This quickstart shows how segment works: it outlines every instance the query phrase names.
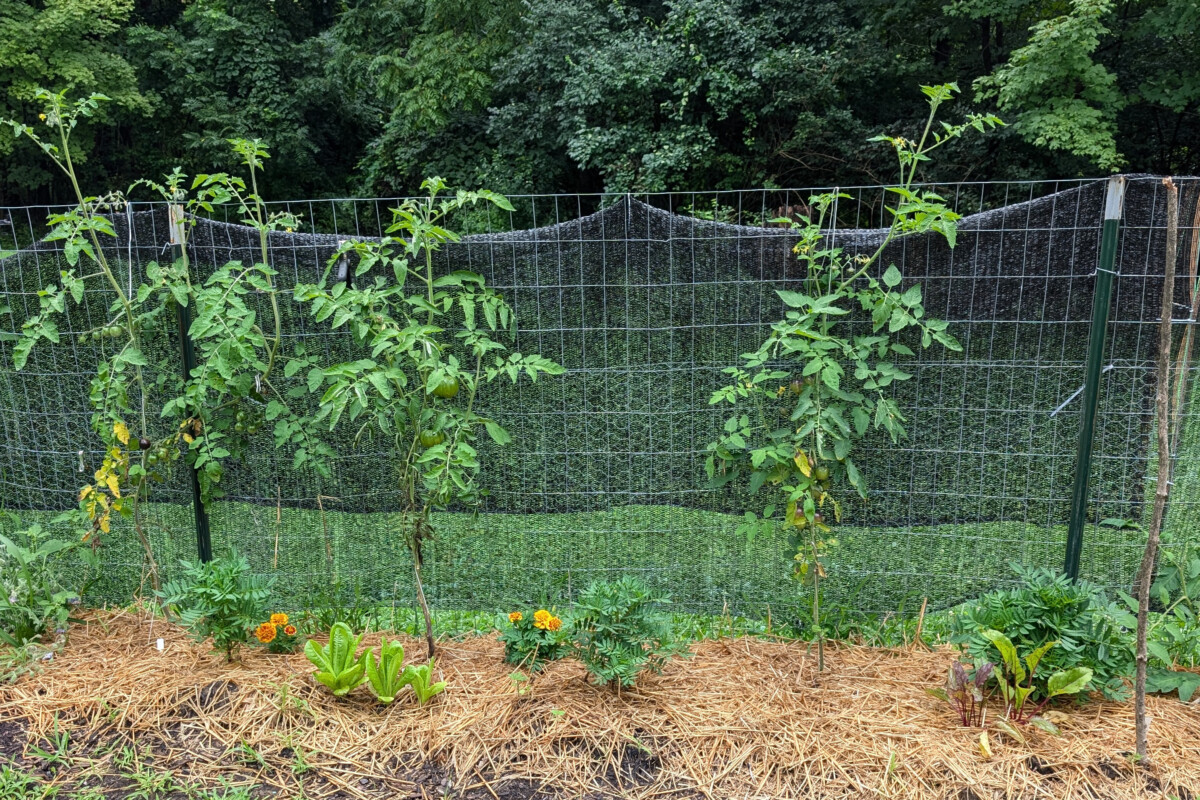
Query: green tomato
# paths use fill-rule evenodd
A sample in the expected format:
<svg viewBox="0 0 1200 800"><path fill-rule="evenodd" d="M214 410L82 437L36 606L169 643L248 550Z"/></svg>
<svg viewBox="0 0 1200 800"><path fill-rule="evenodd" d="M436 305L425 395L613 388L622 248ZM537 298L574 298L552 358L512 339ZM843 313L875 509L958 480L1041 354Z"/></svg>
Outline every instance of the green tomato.
<svg viewBox="0 0 1200 800"><path fill-rule="evenodd" d="M823 482L829 479L830 473L828 467L821 465L816 468L814 475L817 481Z"/></svg>
<svg viewBox="0 0 1200 800"><path fill-rule="evenodd" d="M445 441L445 436L443 432L439 431L434 431L426 430L421 432L419 439L422 446L426 448L430 448L440 444Z"/></svg>
<svg viewBox="0 0 1200 800"><path fill-rule="evenodd" d="M245 425L241 422L237 422L234 427L236 432L241 433L245 431Z"/></svg>
<svg viewBox="0 0 1200 800"><path fill-rule="evenodd" d="M459 383L456 379L448 377L443 379L433 390L433 394L438 397L445 399L452 399L458 394L460 388Z"/></svg>

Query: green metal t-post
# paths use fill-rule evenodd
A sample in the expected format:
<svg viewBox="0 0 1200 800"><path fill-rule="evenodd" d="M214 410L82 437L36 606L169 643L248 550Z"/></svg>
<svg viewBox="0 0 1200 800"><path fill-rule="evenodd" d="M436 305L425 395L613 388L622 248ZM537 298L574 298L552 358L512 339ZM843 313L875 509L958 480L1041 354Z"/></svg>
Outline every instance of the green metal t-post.
<svg viewBox="0 0 1200 800"><path fill-rule="evenodd" d="M194 468L189 469L192 490L198 555L201 562L208 562L212 560L211 536L208 516L202 501L202 495L197 472ZM190 307L176 303L177 316L185 380L189 378L196 365L194 345L189 335L191 320ZM181 205L170 205L170 229L172 258L177 262L183 258L183 240L184 211Z"/></svg>
<svg viewBox="0 0 1200 800"><path fill-rule="evenodd" d="M1095 422L1098 407L1100 378L1110 307L1119 228L1126 182L1123 176L1114 176L1108 182L1099 259L1097 271L1085 374L1082 415L1071 503L1064 572L1073 580L1078 579L1083 541L1092 458Z"/></svg>

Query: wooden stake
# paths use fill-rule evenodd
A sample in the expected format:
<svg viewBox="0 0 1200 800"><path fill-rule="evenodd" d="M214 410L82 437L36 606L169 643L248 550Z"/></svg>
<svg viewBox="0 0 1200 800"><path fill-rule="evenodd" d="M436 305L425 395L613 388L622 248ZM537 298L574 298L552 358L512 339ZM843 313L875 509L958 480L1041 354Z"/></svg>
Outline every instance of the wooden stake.
<svg viewBox="0 0 1200 800"><path fill-rule="evenodd" d="M1169 493L1171 468L1170 401L1171 328L1178 239L1178 219L1179 215L1178 190L1171 177L1163 178L1167 194L1167 232L1157 366L1156 412L1158 463L1156 492L1146 545L1137 578L1138 600L1135 693L1136 750L1141 763L1148 763L1148 720L1146 712L1147 631L1150 590L1167 498Z"/></svg>

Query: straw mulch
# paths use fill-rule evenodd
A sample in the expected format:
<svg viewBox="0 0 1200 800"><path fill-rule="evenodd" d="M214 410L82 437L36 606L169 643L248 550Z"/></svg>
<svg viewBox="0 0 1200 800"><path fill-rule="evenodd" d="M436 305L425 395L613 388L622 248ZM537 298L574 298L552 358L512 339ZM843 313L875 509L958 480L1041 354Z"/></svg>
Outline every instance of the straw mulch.
<svg viewBox="0 0 1200 800"><path fill-rule="evenodd" d="M1137 770L1126 756L1134 742L1133 705L1094 701L1068 712L1060 738L1031 730L1024 746L991 732L992 757L979 751L978 732L961 728L951 710L922 691L942 682L953 653L843 647L828 654L826 673L819 675L805 645L748 639L703 642L688 660L675 660L661 676L647 675L636 689L617 693L590 686L577 662L558 662L528 684L514 683L493 637L441 644L438 666L451 688L424 709L408 694L387 709L373 704L366 687L339 701L315 684L303 655L273 656L254 649L233 666L187 639L180 629L144 614L95 612L72 635L68 646L46 669L0 689L0 728L23 729L30 741L70 725L72 745L93 749L92 770L116 772L113 741L149 749L155 766L188 781L269 787L274 796L338 797L495 798L893 798L920 799L1200 797L1200 707L1161 697L1150 698L1152 765ZM424 654L421 643L405 641L410 658ZM312 768L293 773L297 751ZM65 771L53 779L66 787L74 778ZM152 645L158 636L166 641L163 653Z"/></svg>

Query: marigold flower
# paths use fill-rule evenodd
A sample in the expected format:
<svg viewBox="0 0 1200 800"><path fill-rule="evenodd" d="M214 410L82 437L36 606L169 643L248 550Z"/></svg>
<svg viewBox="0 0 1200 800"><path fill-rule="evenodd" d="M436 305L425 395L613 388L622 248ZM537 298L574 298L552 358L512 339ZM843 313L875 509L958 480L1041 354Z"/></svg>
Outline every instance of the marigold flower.
<svg viewBox="0 0 1200 800"><path fill-rule="evenodd" d="M557 631L561 628L562 624L562 620L554 615L547 623L547 629L550 631Z"/></svg>
<svg viewBox="0 0 1200 800"><path fill-rule="evenodd" d="M547 629L549 623L552 616L549 612L544 609L540 609L534 613L534 627L541 629Z"/></svg>
<svg viewBox="0 0 1200 800"><path fill-rule="evenodd" d="M270 623L274 625L287 625L289 621L288 615L284 613L273 613L270 617Z"/></svg>
<svg viewBox="0 0 1200 800"><path fill-rule="evenodd" d="M295 636L297 632L296 626L292 625L287 625L284 629L285 635L290 636Z"/></svg>
<svg viewBox="0 0 1200 800"><path fill-rule="evenodd" d="M261 623L256 629L255 634L256 638L263 644L269 643L275 639L277 634L277 629L275 625L269 622Z"/></svg>
<svg viewBox="0 0 1200 800"><path fill-rule="evenodd" d="M514 611L509 614L508 617L510 623L515 624L519 622L523 619L523 613Z"/></svg>

